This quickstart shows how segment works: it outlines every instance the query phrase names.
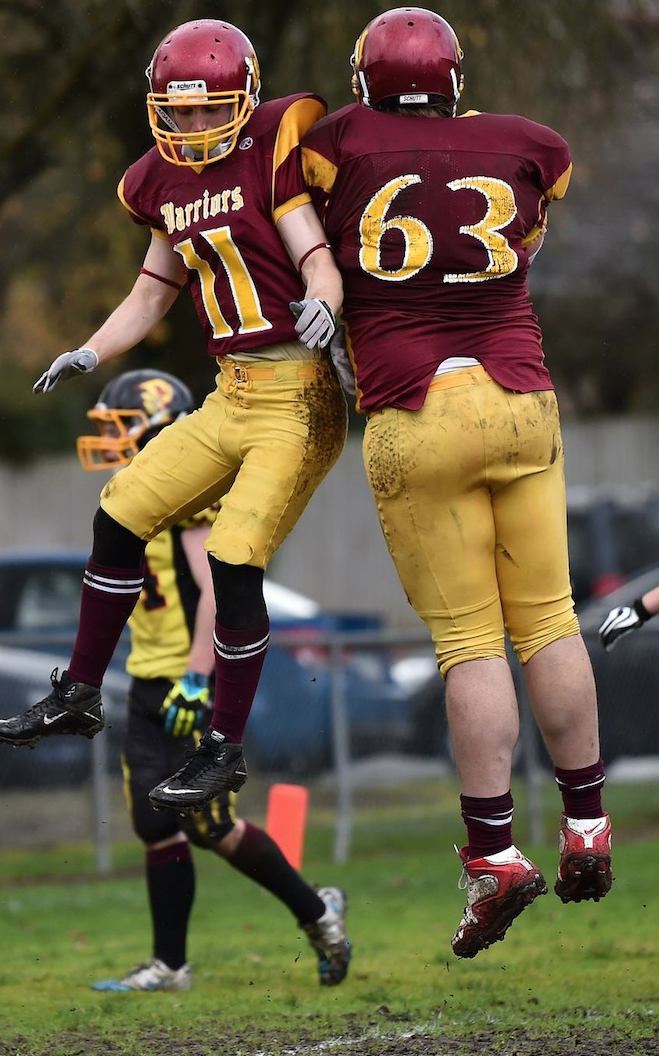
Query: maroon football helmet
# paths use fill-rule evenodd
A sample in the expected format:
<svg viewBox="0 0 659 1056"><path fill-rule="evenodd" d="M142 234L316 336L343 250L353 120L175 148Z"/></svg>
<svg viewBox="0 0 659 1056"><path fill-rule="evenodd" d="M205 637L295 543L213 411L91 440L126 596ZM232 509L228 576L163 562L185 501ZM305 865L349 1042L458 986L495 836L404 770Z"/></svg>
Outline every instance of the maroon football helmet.
<svg viewBox="0 0 659 1056"><path fill-rule="evenodd" d="M239 132L259 102L260 80L259 63L252 44L244 33L227 21L211 19L202 19L182 24L170 32L157 47L146 73L150 90L147 96L147 107L151 129L161 155L175 165L197 165L210 163L226 156L235 147ZM224 120L216 127L199 132L182 132L177 125L175 107L209 107L212 111L229 104L228 120Z"/></svg>
<svg viewBox="0 0 659 1056"><path fill-rule="evenodd" d="M457 36L448 22L434 12L419 7L404 7L387 11L370 21L357 40L351 60L354 72L352 83L353 92L363 105L376 108L387 102L399 105L422 105L435 102L439 96L448 99L455 112L463 84L461 69L462 52Z"/></svg>

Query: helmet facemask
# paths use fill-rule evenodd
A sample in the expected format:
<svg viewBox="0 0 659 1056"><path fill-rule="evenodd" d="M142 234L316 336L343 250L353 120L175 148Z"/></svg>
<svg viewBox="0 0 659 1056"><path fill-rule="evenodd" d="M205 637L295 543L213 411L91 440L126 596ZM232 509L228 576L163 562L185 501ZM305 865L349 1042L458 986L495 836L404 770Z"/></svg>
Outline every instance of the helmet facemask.
<svg viewBox="0 0 659 1056"><path fill-rule="evenodd" d="M236 146L240 132L259 103L260 71L257 57L249 38L233 25L218 19L201 19L177 26L158 45L146 73L149 86L147 108L150 127L160 153L165 160L177 166L202 166L225 158ZM198 112L223 108L209 123L213 127L193 131L182 118L181 107Z"/></svg>
<svg viewBox="0 0 659 1056"><path fill-rule="evenodd" d="M87 418L97 424L99 435L85 435L77 438L77 453L83 469L90 471L117 469L129 464L143 445L142 440L145 434L152 424L143 410L124 410L98 405L87 412Z"/></svg>
<svg viewBox="0 0 659 1056"><path fill-rule="evenodd" d="M161 154L167 161L179 166L191 166L208 164L228 155L236 145L239 133L248 120L258 101L258 97L251 89L254 79L253 62L246 56L245 61L247 73L246 88L232 91L208 91L206 81L169 81L166 93L157 93L150 91L147 95L147 108L151 130ZM205 130L187 132L181 131L176 121L174 107L192 107L215 108L219 106L230 106L230 119L219 125Z"/></svg>
<svg viewBox="0 0 659 1056"><path fill-rule="evenodd" d="M87 418L97 426L98 435L83 435L77 439L78 457L84 469L90 471L118 469L129 464L137 453L166 426L187 416L193 410L194 400L191 392L181 380L170 374L149 369L141 369L127 372L115 378L105 386L95 406L87 412Z"/></svg>

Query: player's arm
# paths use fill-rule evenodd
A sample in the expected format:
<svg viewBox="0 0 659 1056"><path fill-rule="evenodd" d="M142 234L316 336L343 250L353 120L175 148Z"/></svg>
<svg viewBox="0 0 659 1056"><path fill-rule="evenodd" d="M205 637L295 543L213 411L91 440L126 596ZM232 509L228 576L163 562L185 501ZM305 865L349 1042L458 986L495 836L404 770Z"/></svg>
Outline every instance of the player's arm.
<svg viewBox="0 0 659 1056"><path fill-rule="evenodd" d="M208 678L214 664L213 639L215 616L215 603L212 579L208 559L204 544L210 529L208 523L186 529L181 534L181 543L192 575L199 590L193 633L186 672L174 685L163 702L160 713L165 730L176 737L188 737L196 730L205 727L208 717Z"/></svg>
<svg viewBox="0 0 659 1056"><path fill-rule="evenodd" d="M297 317L296 330L300 339L310 348L327 346L336 328L335 316L343 302L343 287L341 278L323 228L313 206L307 202L281 215L277 221L277 230L292 261L299 270L305 286L305 299L291 306Z"/></svg>
<svg viewBox="0 0 659 1056"><path fill-rule="evenodd" d="M35 392L49 392L58 381L92 371L99 364L120 355L140 342L164 316L172 305L186 279L185 266L166 240L153 233L142 269L130 292L94 334L79 348L58 356L33 387Z"/></svg>

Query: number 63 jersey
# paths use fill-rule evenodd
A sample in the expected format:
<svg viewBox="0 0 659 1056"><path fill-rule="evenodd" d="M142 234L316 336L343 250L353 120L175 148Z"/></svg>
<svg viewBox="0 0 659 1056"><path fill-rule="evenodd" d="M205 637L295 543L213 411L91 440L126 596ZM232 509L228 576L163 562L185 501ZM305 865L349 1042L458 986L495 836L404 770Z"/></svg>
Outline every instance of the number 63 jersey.
<svg viewBox="0 0 659 1056"><path fill-rule="evenodd" d="M300 94L259 104L240 133L237 146L229 155L203 167L177 167L163 159L155 146L127 169L117 191L133 220L167 239L188 270L189 287L203 329L207 351L213 357L256 351L263 347L298 340L289 303L304 297L303 283L278 234L276 224L281 215L310 201L300 165L299 141L304 132L328 110L323 100L313 94Z"/></svg>
<svg viewBox="0 0 659 1056"><path fill-rule="evenodd" d="M359 409L367 413L387 406L415 410L422 406L431 380L442 362L452 357L475 357L501 386L523 392L553 388L543 357L541 331L526 287L528 268L545 235L547 202L564 197L572 171L569 149L563 138L551 129L521 117L470 112L459 118L414 116L379 112L354 103L316 123L302 139L303 171L345 282L343 315L350 354L355 364Z"/></svg>

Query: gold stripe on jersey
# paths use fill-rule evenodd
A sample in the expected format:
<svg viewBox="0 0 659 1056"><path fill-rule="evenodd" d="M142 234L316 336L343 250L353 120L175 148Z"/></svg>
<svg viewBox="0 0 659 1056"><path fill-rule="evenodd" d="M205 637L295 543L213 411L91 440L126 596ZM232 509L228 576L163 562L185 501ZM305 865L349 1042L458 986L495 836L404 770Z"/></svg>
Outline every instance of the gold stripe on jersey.
<svg viewBox="0 0 659 1056"><path fill-rule="evenodd" d="M117 194L121 202L131 215L141 219L135 211L129 205L125 197L124 190L126 174L124 173L117 188Z"/></svg>
<svg viewBox="0 0 659 1056"><path fill-rule="evenodd" d="M309 193L305 192L288 201L273 211L273 217L275 224L279 221L281 217L292 211L300 206L311 202L311 197Z"/></svg>
<svg viewBox="0 0 659 1056"><path fill-rule="evenodd" d="M327 106L317 97L306 97L297 100L287 108L279 125L275 142L273 154L272 175L272 207L275 218L275 176L277 171L293 151L297 150L301 139L308 130L327 113Z"/></svg>
<svg viewBox="0 0 659 1056"><path fill-rule="evenodd" d="M319 153L306 147L302 147L302 164L305 180L308 185L321 188L328 194L334 186L338 168Z"/></svg>
<svg viewBox="0 0 659 1056"><path fill-rule="evenodd" d="M549 201L559 200L563 198L567 191L571 176L573 166L570 164L563 174L559 178L552 187L545 191L545 198Z"/></svg>

